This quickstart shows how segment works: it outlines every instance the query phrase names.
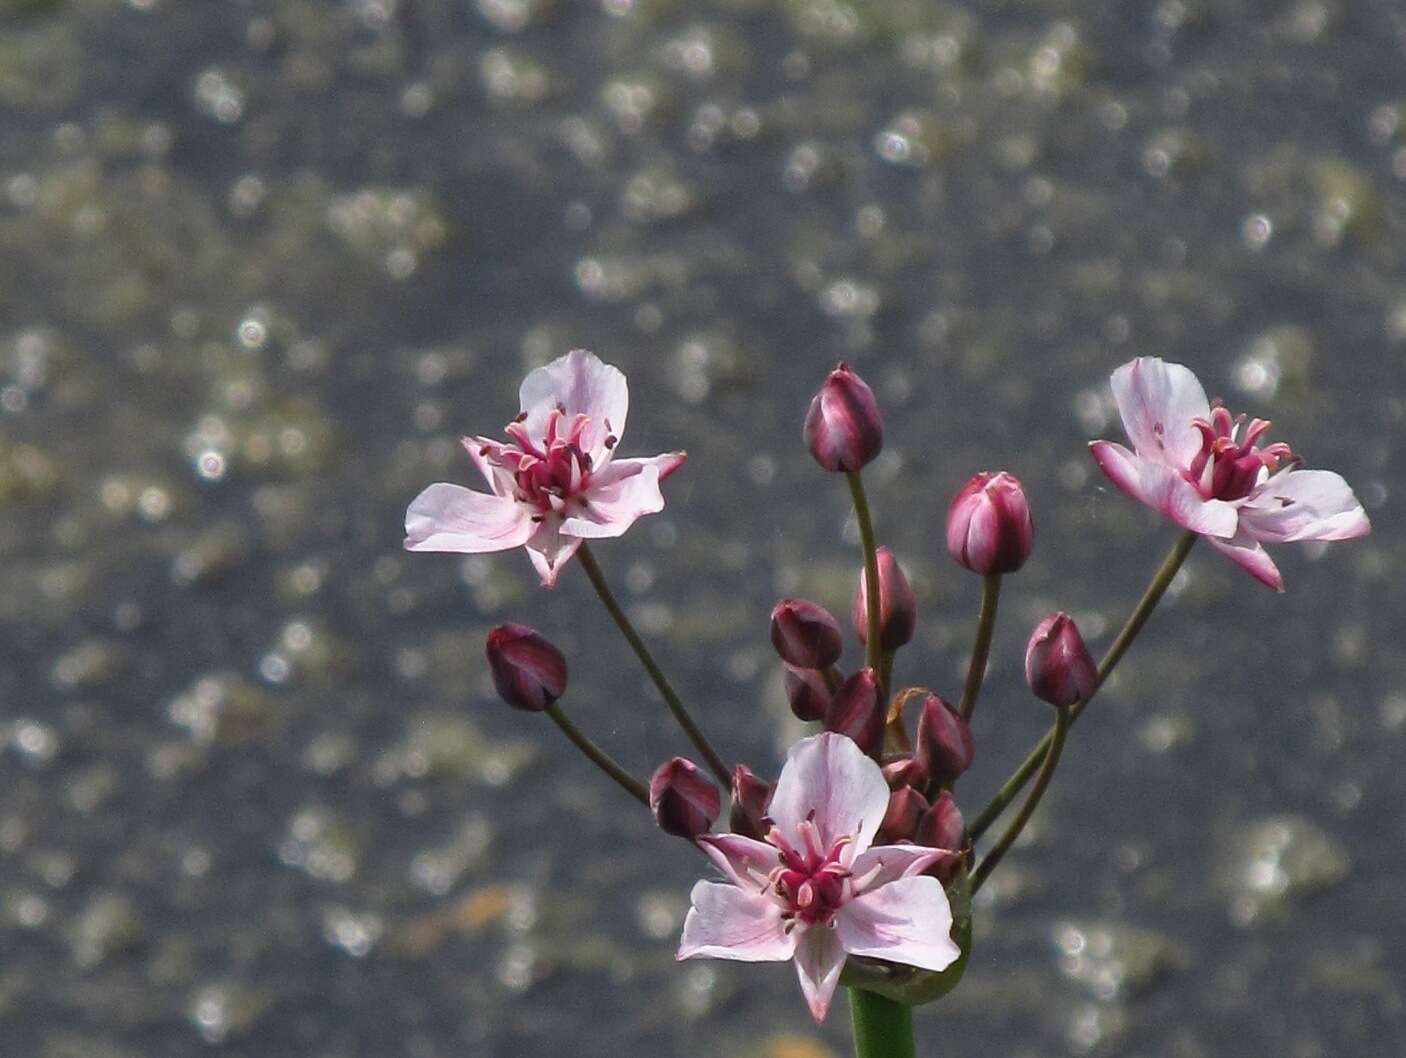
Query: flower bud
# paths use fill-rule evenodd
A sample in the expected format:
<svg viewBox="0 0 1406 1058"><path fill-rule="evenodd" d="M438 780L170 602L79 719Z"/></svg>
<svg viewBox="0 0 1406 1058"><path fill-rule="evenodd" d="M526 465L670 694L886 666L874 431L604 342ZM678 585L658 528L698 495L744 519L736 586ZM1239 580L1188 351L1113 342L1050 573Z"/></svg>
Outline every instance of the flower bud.
<svg viewBox="0 0 1406 1058"><path fill-rule="evenodd" d="M487 636L486 654L495 687L501 698L512 707L527 711L542 711L555 702L565 691L567 679L566 662L560 651L530 627L509 623L494 628Z"/></svg>
<svg viewBox="0 0 1406 1058"><path fill-rule="evenodd" d="M847 735L866 753L872 753L879 748L883 738L885 715L883 704L879 699L877 673L867 666L850 676L835 693L825 716L825 729Z"/></svg>
<svg viewBox="0 0 1406 1058"><path fill-rule="evenodd" d="M784 664L783 686L793 714L802 721L817 721L824 718L832 700L832 695L823 673L816 670Z"/></svg>
<svg viewBox="0 0 1406 1058"><path fill-rule="evenodd" d="M921 817L930 809L927 799L917 790L909 786L903 786L891 794L886 812L875 838L876 843L887 844L912 839Z"/></svg>
<svg viewBox="0 0 1406 1058"><path fill-rule="evenodd" d="M1002 472L996 474L978 473L958 492L949 509L946 528L948 551L957 562L973 572L983 575L1010 573L1019 570L1029 556L1033 542L1033 525L1026 497L1018 480L1008 473Z"/></svg>
<svg viewBox="0 0 1406 1058"><path fill-rule="evenodd" d="M763 820L774 789L773 785L758 777L745 765L739 764L733 769L731 787L732 800L729 823L731 830L735 833L758 840L763 838L765 831Z"/></svg>
<svg viewBox="0 0 1406 1058"><path fill-rule="evenodd" d="M805 600L783 599L773 609L771 619L771 640L778 654L788 664L809 669L825 669L839 660L842 649L842 634L837 621L823 606Z"/></svg>
<svg viewBox="0 0 1406 1058"><path fill-rule="evenodd" d="M888 547L878 547L876 553L880 591L880 637L882 649L887 652L895 650L909 642L914 634L916 622L916 602L913 592L897 561ZM867 620L867 569L862 567L852 607L851 617L859 640L867 644L868 625Z"/></svg>
<svg viewBox="0 0 1406 1058"><path fill-rule="evenodd" d="M882 763L881 770L891 790L895 791L905 786L922 789L927 785L928 777L925 765L916 757L909 755L903 755L886 760Z"/></svg>
<svg viewBox="0 0 1406 1058"><path fill-rule="evenodd" d="M974 754L974 744L968 723L952 705L936 695L929 695L924 702L917 728L917 758L925 767L930 781L942 785L950 784L963 774L971 764Z"/></svg>
<svg viewBox="0 0 1406 1058"><path fill-rule="evenodd" d="M713 784L692 762L676 756L662 765L653 774L649 787L649 801L651 809L660 828L669 834L690 839L709 830L720 811L720 794Z"/></svg>
<svg viewBox="0 0 1406 1058"><path fill-rule="evenodd" d="M1093 694L1098 681L1097 668L1073 620L1066 613L1058 612L1044 619L1036 628L1027 646L1025 665L1027 681L1034 695L1058 707L1067 707Z"/></svg>
<svg viewBox="0 0 1406 1058"><path fill-rule="evenodd" d="M882 421L872 389L843 362L828 377L810 404L804 423L803 436L812 455L824 470L852 472L859 470L878 455L882 448L883 436Z"/></svg>
<svg viewBox="0 0 1406 1058"><path fill-rule="evenodd" d="M964 819L950 791L944 790L921 817L915 830L914 841L918 844L934 848L961 850L966 845L966 833Z"/></svg>

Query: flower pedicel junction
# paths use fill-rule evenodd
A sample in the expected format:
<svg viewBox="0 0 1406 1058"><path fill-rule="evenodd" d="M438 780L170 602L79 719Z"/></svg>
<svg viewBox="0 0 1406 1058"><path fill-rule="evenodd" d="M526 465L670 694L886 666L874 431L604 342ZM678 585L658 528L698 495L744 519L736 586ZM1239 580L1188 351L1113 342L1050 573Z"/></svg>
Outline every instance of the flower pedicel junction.
<svg viewBox="0 0 1406 1058"><path fill-rule="evenodd" d="M704 767L678 756L660 766L647 784L630 774L569 721L559 702L567 687L566 659L532 628L507 623L488 634L487 658L497 690L509 706L547 714L585 755L652 813L661 830L693 843L711 861L717 878L696 883L676 957L793 962L810 1013L823 1021L839 984L848 986L856 1052L862 1058L912 1056L911 1006L938 998L959 982L971 946L970 903L1025 827L1053 777L1069 729L1132 644L1199 536L1275 591L1284 585L1264 543L1347 540L1369 532L1369 520L1347 483L1334 472L1302 469L1287 443L1257 445L1270 425L1212 406L1191 370L1153 358L1139 358L1115 370L1111 387L1132 448L1095 440L1090 452L1110 481L1184 530L1101 661L1095 663L1070 616L1052 613L1035 627L1025 654L1027 684L1056 711L1053 726L989 803L969 824L957 806L952 788L973 760L970 721L983 683L1003 576L1019 571L1033 547L1033 522L1021 484L1009 473L978 473L957 493L947 514L946 541L952 559L982 578L982 596L967 677L955 705L923 687L891 688L894 655L914 634L917 606L896 557L877 544L860 471L883 449L883 421L871 388L844 364L830 373L804 416L803 438L822 469L846 476L864 550L851 619L867 664L849 675L837 669L843 635L838 620L815 602L785 598L772 610L771 633L792 711L824 730L793 745L774 785L742 763L730 768L699 728L608 588L588 541L622 535L639 517L663 510L661 483L685 462L681 451L648 458L614 458L629 411L625 376L587 351L576 350L529 374L521 386L521 413L506 427L507 441L468 437L463 441L489 492L439 482L422 491L406 512L409 550L482 553L524 547L548 589L574 555L700 757ZM994 841L987 833L1028 787L1024 799ZM726 833L712 829L723 814L720 786L730 792ZM910 703L919 716L912 738L904 716Z"/></svg>

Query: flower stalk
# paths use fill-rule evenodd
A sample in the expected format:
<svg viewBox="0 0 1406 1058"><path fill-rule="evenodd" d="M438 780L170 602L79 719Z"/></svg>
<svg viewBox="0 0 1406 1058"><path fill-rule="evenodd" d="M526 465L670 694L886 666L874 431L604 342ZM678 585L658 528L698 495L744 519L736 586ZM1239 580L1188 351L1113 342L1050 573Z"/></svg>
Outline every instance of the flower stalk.
<svg viewBox="0 0 1406 1058"><path fill-rule="evenodd" d="M977 627L964 688L959 705L959 711L963 719L969 720L975 708L978 695L984 679L996 620L1001 581L1001 573L992 573L984 576L981 602Z"/></svg>
<svg viewBox="0 0 1406 1058"><path fill-rule="evenodd" d="M848 992L856 1058L914 1058L915 1052L912 1023L912 1013L909 1005L858 987L849 987Z"/></svg>
<svg viewBox="0 0 1406 1058"><path fill-rule="evenodd" d="M866 665L880 675L880 699L887 700L887 684L881 635L881 594L877 552L869 506L860 473L855 470L846 473L858 526L864 558L865 581L869 588L866 594Z"/></svg>
<svg viewBox="0 0 1406 1058"><path fill-rule="evenodd" d="M1154 575L1143 595L1099 664L1094 688L1087 697L1070 708L1069 724L1073 723L1088 705L1134 641L1158 604L1196 542L1199 535L1188 530L1179 538ZM970 830L972 841L977 840L1005 810L1044 762L1055 739L1055 728L1051 728L972 823Z"/></svg>
<svg viewBox="0 0 1406 1058"><path fill-rule="evenodd" d="M634 777L579 729L565 714L558 703L554 702L546 707L544 711L556 724L574 745L627 793L647 808L649 804L648 791L644 784Z"/></svg>
<svg viewBox="0 0 1406 1058"><path fill-rule="evenodd" d="M578 559L606 609L640 661L675 719L724 788L731 788L731 769L727 767L694 721L612 593L588 545L583 542L577 552Z"/></svg>

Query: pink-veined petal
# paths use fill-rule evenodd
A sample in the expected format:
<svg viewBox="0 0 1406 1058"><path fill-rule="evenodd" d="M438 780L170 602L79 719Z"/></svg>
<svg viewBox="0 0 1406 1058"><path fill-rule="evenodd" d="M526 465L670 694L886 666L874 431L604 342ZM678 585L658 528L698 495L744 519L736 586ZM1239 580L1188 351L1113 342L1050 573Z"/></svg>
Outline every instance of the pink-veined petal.
<svg viewBox="0 0 1406 1058"><path fill-rule="evenodd" d="M703 850L726 877L742 889L754 892L766 887L768 874L779 865L780 859L776 846L736 834L704 834L697 839Z"/></svg>
<svg viewBox="0 0 1406 1058"><path fill-rule="evenodd" d="M741 961L782 961L792 957L796 949L796 939L784 929L780 907L773 902L728 884L701 881L696 883L691 893L692 906L686 918L676 959L717 958Z"/></svg>
<svg viewBox="0 0 1406 1058"><path fill-rule="evenodd" d="M1211 537L1230 538L1238 527L1238 509L1228 501L1203 499L1194 486L1172 467L1140 457L1116 442L1096 441L1090 443L1090 451L1100 468L1120 490L1186 529Z"/></svg>
<svg viewBox="0 0 1406 1058"><path fill-rule="evenodd" d="M500 443L484 437L463 437L461 442L473 463L494 493L500 496L511 497L513 493L513 478L511 473L503 467L495 464L489 457L501 451L504 446Z"/></svg>
<svg viewBox="0 0 1406 1058"><path fill-rule="evenodd" d="M624 459L612 461L600 473L593 475L584 496L585 508L562 523L563 534L589 539L621 536L640 516L662 511L665 500L660 490L661 467L676 468L681 459L669 464L679 453L647 459Z"/></svg>
<svg viewBox="0 0 1406 1058"><path fill-rule="evenodd" d="M802 820L813 819L821 844L827 848L840 836L853 836L856 855L869 847L886 811L890 792L878 765L861 751L852 739L831 731L798 741L790 749L767 813L789 843L799 844L798 829Z"/></svg>
<svg viewBox="0 0 1406 1058"><path fill-rule="evenodd" d="M1208 537L1207 541L1265 585L1278 592L1284 591L1282 577L1273 561L1260 543L1243 530L1230 540L1224 540Z"/></svg>
<svg viewBox="0 0 1406 1058"><path fill-rule="evenodd" d="M933 864L952 854L949 850L941 850L914 844L873 846L855 858L851 866L852 875L857 884L862 883L864 892L887 884L900 878L919 874Z"/></svg>
<svg viewBox="0 0 1406 1058"><path fill-rule="evenodd" d="M796 943L794 958L801 988L811 1013L817 1023L822 1023L827 1014L846 959L846 954L833 929L823 925L816 925L805 930Z"/></svg>
<svg viewBox="0 0 1406 1058"><path fill-rule="evenodd" d="M536 531L526 542L526 548L543 586L549 589L553 588L560 571L582 543L580 538L563 536L559 531L559 522L556 517L550 516L536 526Z"/></svg>
<svg viewBox="0 0 1406 1058"><path fill-rule="evenodd" d="M603 467L610 459L611 449L605 446L606 437L612 435L618 439L624 431L628 409L628 387L624 374L586 350L576 349L527 375L520 387L520 407L527 415L524 425L533 439L544 436L548 415L559 406L563 408L568 420L579 414L585 414L591 421L581 439L582 449L591 456L596 467Z"/></svg>
<svg viewBox="0 0 1406 1058"><path fill-rule="evenodd" d="M449 483L435 483L423 490L410 504L406 513L406 538L404 546L407 550L471 553L493 552L521 546L532 536L535 528L526 509L511 499L482 493Z"/></svg>
<svg viewBox="0 0 1406 1058"><path fill-rule="evenodd" d="M1240 509L1240 523L1246 534L1260 541L1271 543L1311 540L1333 541L1349 539L1365 535L1370 531L1370 521L1348 483L1337 473L1323 470L1296 470L1290 469L1271 476L1255 488Z"/></svg>
<svg viewBox="0 0 1406 1058"><path fill-rule="evenodd" d="M941 883L935 878L923 876L902 878L858 896L841 907L835 916L835 932L840 943L850 954L884 959L933 971L944 970L960 957L960 949L950 936L953 921L949 903Z"/></svg>
<svg viewBox="0 0 1406 1058"><path fill-rule="evenodd" d="M1204 390L1195 375L1187 367L1152 357L1141 357L1119 367L1112 375L1111 387L1126 432L1139 457L1180 469L1187 469L1201 449L1201 433L1191 425L1193 419L1209 417L1210 409Z"/></svg>

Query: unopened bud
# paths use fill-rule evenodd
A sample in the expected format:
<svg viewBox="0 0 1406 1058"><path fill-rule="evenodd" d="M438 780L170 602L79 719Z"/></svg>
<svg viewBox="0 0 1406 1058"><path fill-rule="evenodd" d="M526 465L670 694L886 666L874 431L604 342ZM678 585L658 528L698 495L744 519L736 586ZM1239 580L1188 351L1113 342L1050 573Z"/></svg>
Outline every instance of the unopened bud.
<svg viewBox="0 0 1406 1058"><path fill-rule="evenodd" d="M559 650L530 627L508 623L492 629L487 636L486 654L495 687L501 698L509 705L525 711L543 711L555 702L565 691L567 680L566 662Z"/></svg>
<svg viewBox="0 0 1406 1058"><path fill-rule="evenodd" d="M1027 647L1025 666L1027 681L1034 695L1058 707L1066 707L1086 698L1093 693L1098 681L1097 668L1073 620L1066 613L1058 612L1047 617L1036 627Z"/></svg>
<svg viewBox="0 0 1406 1058"><path fill-rule="evenodd" d="M880 453L883 441L883 424L873 392L868 385L843 362L828 377L810 404L805 420L803 434L809 450L821 467L829 471L857 472Z"/></svg>
<svg viewBox="0 0 1406 1058"><path fill-rule="evenodd" d="M816 670L784 664L783 686L793 714L800 720L810 722L824 719L832 699L832 695L823 673Z"/></svg>
<svg viewBox="0 0 1406 1058"><path fill-rule="evenodd" d="M928 777L926 766L915 756L904 755L885 760L881 766L881 770L891 790L897 790L905 786L921 789L927 785Z"/></svg>
<svg viewBox="0 0 1406 1058"><path fill-rule="evenodd" d="M916 600L911 588L896 559L888 547L879 547L876 552L880 590L880 640L882 649L887 652L895 650L909 642L914 634L916 622ZM860 642L867 644L868 631L867 614L868 598L867 569L861 568L858 586L854 597L851 618Z"/></svg>
<svg viewBox="0 0 1406 1058"><path fill-rule="evenodd" d="M842 635L837 620L823 607L807 600L783 599L774 608L771 617L771 640L778 654L787 664L810 669L825 669L839 660L842 649Z"/></svg>
<svg viewBox="0 0 1406 1058"><path fill-rule="evenodd" d="M885 721L885 711L879 698L877 673L867 666L850 676L835 693L825 716L825 729L847 735L866 753L872 753L879 748L882 741Z"/></svg>
<svg viewBox="0 0 1406 1058"><path fill-rule="evenodd" d="M973 572L984 575L1010 573L1019 570L1029 556L1033 543L1033 524L1025 495L1019 481L1008 473L978 473L955 496L948 513L946 531L948 551L956 561Z"/></svg>
<svg viewBox="0 0 1406 1058"><path fill-rule="evenodd" d="M952 783L969 768L974 755L974 745L969 725L956 708L937 695L929 695L924 702L917 728L917 757L925 765L930 781L943 785Z"/></svg>
<svg viewBox="0 0 1406 1058"><path fill-rule="evenodd" d="M720 794L713 784L692 762L676 756L662 765L653 774L649 787L650 807L660 828L669 834L690 839L709 830L720 812Z"/></svg>
<svg viewBox="0 0 1406 1058"><path fill-rule="evenodd" d="M729 823L731 830L735 833L758 840L764 837L765 829L762 822L770 802L774 787L751 771L746 765L739 764L733 769L731 787L732 800Z"/></svg>
<svg viewBox="0 0 1406 1058"><path fill-rule="evenodd" d="M875 839L878 844L887 844L912 839L920 819L929 809L927 799L917 790L907 785L891 793L888 806Z"/></svg>
<svg viewBox="0 0 1406 1058"><path fill-rule="evenodd" d="M918 822L914 837L917 844L935 848L961 850L966 844L966 833L964 819L950 791L943 790Z"/></svg>

